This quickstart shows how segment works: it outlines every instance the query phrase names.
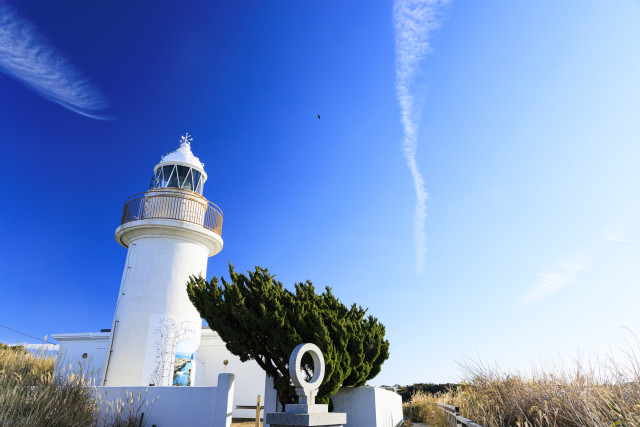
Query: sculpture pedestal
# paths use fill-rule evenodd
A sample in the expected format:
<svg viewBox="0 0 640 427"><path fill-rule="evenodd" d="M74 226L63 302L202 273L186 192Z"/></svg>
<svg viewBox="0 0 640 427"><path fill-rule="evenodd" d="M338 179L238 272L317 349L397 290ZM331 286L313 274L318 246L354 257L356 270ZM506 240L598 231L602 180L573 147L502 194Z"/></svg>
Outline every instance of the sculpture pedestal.
<svg viewBox="0 0 640 427"><path fill-rule="evenodd" d="M285 413L268 413L266 416L267 423L272 427L307 427L311 426L336 427L342 427L346 422L346 413L328 413L328 405L318 404L309 405L303 404L290 404L285 406Z"/></svg>
<svg viewBox="0 0 640 427"><path fill-rule="evenodd" d="M346 422L346 413L328 413L328 404L314 404L318 388L322 383L325 368L324 359L320 350L315 344L308 343L295 346L289 360L289 371L290 377L295 387L299 404L286 404L284 413L266 413L266 422L272 427L307 427L311 426L336 427L342 427ZM307 351L313 360L313 376L309 383L303 378L301 366L302 357Z"/></svg>

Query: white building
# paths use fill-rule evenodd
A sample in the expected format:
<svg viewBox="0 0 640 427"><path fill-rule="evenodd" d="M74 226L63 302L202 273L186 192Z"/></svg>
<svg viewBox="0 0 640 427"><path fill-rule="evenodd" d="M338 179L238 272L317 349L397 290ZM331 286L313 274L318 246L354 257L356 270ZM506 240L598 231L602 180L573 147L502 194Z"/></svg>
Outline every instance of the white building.
<svg viewBox="0 0 640 427"><path fill-rule="evenodd" d="M51 335L60 342L61 366L89 370L97 385L114 386L216 386L218 374L224 372L235 373L235 403L240 406L256 403L256 396L264 394L265 372L254 362L243 363L228 351L216 332L202 326L202 320L188 298L186 291L187 279L192 275L206 276L207 258L222 251L222 211L202 195L207 176L202 163L191 152L189 134L182 138L180 147L162 158L156 166L149 191L128 198L125 203L122 221L115 234L116 241L128 250L112 326L100 332L61 334ZM236 417L250 417L252 413L233 410Z"/></svg>

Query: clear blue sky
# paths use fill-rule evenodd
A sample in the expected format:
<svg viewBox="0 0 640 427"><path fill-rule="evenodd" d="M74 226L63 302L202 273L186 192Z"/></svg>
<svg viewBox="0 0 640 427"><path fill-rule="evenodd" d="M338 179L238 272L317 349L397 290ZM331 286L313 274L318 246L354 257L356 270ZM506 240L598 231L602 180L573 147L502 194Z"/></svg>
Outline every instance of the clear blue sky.
<svg viewBox="0 0 640 427"><path fill-rule="evenodd" d="M224 211L224 251L209 260L208 276L227 274L227 260L241 270L265 265L288 286L310 278L319 289L328 284L345 303L358 302L386 325L392 354L373 384L456 381L461 377L458 363L467 358L523 369L533 361L614 351L640 331L640 200L640 1L453 1L443 9L441 27L429 34L432 50L421 63L413 90L419 113L416 161L428 192L424 268L417 272L413 219L417 196L402 150L403 130L396 90L395 34L392 1L314 2L107 2L22 0L5 2L2 14L29 22L36 41L65 59L59 68L76 70L68 80L87 79L72 93L108 103L89 117L36 89L10 70L0 74L0 145L2 152L0 218L2 225L0 323L39 337L53 333L94 331L110 327L126 252L113 238L126 197L146 190L159 157L175 148L185 130L193 135L192 151L204 162L209 177L203 193ZM20 342L25 338L0 328L0 342Z"/></svg>

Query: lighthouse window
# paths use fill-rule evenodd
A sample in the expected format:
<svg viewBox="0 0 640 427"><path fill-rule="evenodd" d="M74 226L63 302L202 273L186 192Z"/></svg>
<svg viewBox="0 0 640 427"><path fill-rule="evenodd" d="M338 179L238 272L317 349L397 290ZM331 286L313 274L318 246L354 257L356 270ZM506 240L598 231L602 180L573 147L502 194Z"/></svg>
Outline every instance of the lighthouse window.
<svg viewBox="0 0 640 427"><path fill-rule="evenodd" d="M174 166L163 166L161 169L162 176L161 179L161 185L159 185L163 188L165 188L169 186L169 179L174 168Z"/></svg>
<svg viewBox="0 0 640 427"><path fill-rule="evenodd" d="M162 169L160 167L158 170L152 178L150 188L157 188L161 186L162 173Z"/></svg>
<svg viewBox="0 0 640 427"><path fill-rule="evenodd" d="M167 171L165 169L165 179L167 179L168 183L167 182L167 187L175 188L179 188L178 181L178 177L177 173L176 168L175 166L170 166L171 170L170 175L167 175Z"/></svg>
<svg viewBox="0 0 640 427"><path fill-rule="evenodd" d="M192 169L193 179L194 186L195 190L196 191L201 194L202 193L202 189L200 185L200 181L201 177L200 173L197 171Z"/></svg>
<svg viewBox="0 0 640 427"><path fill-rule="evenodd" d="M177 186L180 188L191 190L193 189L192 176L190 173L190 168L183 166L177 166L178 177L178 181L179 181Z"/></svg>
<svg viewBox="0 0 640 427"><path fill-rule="evenodd" d="M202 187L203 181L201 173L189 167L180 165L167 165L159 168L152 179L151 188L180 188L198 192L198 193L202 194Z"/></svg>

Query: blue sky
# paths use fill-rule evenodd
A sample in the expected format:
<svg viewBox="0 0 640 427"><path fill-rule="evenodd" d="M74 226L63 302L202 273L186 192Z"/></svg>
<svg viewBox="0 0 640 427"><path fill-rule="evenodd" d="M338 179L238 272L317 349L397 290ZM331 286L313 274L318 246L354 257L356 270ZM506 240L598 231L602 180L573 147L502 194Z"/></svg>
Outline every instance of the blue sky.
<svg viewBox="0 0 640 427"><path fill-rule="evenodd" d="M203 192L224 211L224 251L209 260L208 276L226 274L228 260L241 270L265 265L287 285L310 278L319 289L329 284L345 303L358 302L386 325L392 354L373 384L456 381L461 377L458 363L470 358L509 368L525 368L535 361L615 352L640 331L637 303L640 298L640 201L640 5L639 1L434 2L440 27L424 34L431 49L417 65L408 89L416 104L412 113L417 127L415 161L427 193L423 260L416 256L416 190L403 148L404 132L397 89L396 30L393 2L171 2L139 3L22 0L0 2L0 38L15 37L34 49L0 53L0 140L3 156L0 220L5 225L0 253L1 284L0 323L33 335L91 331L110 327L126 251L113 240L126 197L145 191L160 156L176 148L181 134L193 134L192 148L210 175ZM22 342L23 337L0 328L0 342ZM10 67L17 58L37 64L33 69Z"/></svg>

